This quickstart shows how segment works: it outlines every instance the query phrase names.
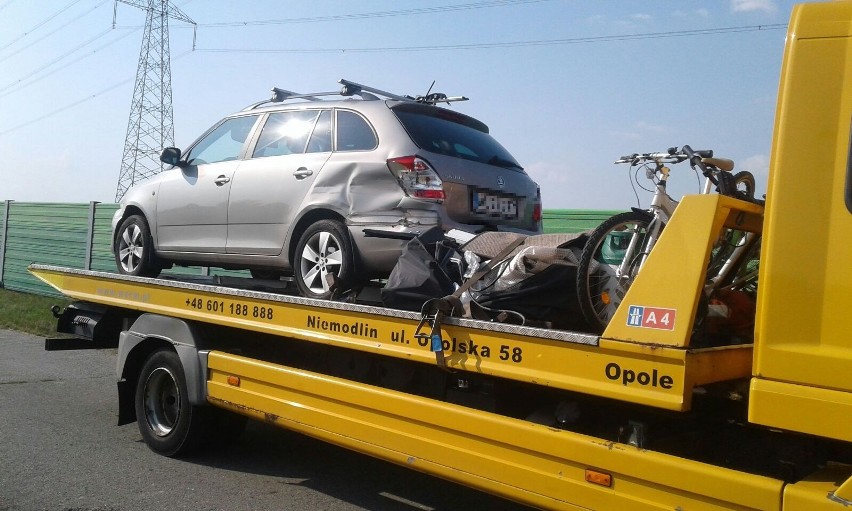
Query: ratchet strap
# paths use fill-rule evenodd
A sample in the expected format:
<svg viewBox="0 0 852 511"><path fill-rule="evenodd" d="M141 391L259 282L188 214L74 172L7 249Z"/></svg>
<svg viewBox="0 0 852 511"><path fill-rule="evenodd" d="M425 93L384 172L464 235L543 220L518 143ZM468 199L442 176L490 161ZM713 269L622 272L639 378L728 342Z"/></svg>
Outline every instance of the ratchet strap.
<svg viewBox="0 0 852 511"><path fill-rule="evenodd" d="M460 317L464 315L464 306L460 298L462 294L489 272L499 263L505 259L513 250L525 242L525 237L519 237L507 245L499 254L492 258L450 295L440 298L431 299L425 302L421 309L421 319L415 331L414 336L423 345L428 344L431 351L435 353L437 366L446 370L447 366L444 354L444 344L441 335L441 323L445 317ZM426 326L430 327L428 333L424 332Z"/></svg>

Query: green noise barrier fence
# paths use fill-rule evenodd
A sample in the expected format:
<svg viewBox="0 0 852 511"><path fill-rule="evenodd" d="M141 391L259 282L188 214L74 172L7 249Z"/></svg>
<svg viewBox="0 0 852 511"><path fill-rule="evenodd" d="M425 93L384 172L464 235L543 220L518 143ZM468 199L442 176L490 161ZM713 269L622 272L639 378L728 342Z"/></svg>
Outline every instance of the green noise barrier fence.
<svg viewBox="0 0 852 511"><path fill-rule="evenodd" d="M52 296L59 296L54 290L36 279L26 269L31 262L103 271L115 271L115 262L110 249L111 219L118 208L117 204L92 202L88 203L44 203L8 201L0 202L0 287L10 290ZM618 211L582 210L545 210L543 214L544 231L549 233L562 232L576 233L591 229ZM246 273L196 267L192 268L175 268L169 273L215 274L224 275L248 275Z"/></svg>

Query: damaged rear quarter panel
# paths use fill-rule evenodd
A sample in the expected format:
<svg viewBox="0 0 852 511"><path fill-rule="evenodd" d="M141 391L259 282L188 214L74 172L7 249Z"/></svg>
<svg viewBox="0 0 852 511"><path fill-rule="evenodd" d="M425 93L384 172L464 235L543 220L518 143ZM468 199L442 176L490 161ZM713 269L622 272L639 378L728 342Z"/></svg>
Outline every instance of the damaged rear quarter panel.
<svg viewBox="0 0 852 511"><path fill-rule="evenodd" d="M344 214L347 218L375 212L382 212L383 216L398 207L404 193L385 164L376 162L375 151L335 153L331 156L316 179L306 206L325 204L335 210Z"/></svg>

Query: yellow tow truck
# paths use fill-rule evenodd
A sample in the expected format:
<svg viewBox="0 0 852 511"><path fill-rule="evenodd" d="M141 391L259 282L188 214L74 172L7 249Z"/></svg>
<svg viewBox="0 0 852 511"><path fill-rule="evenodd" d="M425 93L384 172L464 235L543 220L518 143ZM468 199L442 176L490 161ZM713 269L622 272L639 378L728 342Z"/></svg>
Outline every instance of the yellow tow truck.
<svg viewBox="0 0 852 511"><path fill-rule="evenodd" d="M842 510L852 505L852 339L845 318L852 308L852 2L797 5L790 21L780 82L766 207L720 195L685 196L606 330L600 335L448 317L440 327L439 361L428 339L415 336L420 314L367 305L307 299L262 290L230 287L226 281L150 279L32 264L30 272L78 302L58 314L59 329L85 340L49 340L47 348L118 347L119 423L137 422L148 446L169 457L236 436L247 416L533 506L547 509L646 510ZM753 343L693 342L714 241L728 228L762 236Z"/></svg>

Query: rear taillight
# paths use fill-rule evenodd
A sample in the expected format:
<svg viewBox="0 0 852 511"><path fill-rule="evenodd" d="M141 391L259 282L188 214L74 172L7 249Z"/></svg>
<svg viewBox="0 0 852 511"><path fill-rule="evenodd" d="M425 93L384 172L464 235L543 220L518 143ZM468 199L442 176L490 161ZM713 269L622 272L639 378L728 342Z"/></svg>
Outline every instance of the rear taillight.
<svg viewBox="0 0 852 511"><path fill-rule="evenodd" d="M418 156L406 156L387 160L387 165L407 195L421 199L440 201L445 200L445 193L443 189L443 184L439 176L427 162Z"/></svg>
<svg viewBox="0 0 852 511"><path fill-rule="evenodd" d="M532 220L534 223L538 223L542 221L542 216L541 195L540 188L537 188L536 193L536 203L535 203L532 215Z"/></svg>
<svg viewBox="0 0 852 511"><path fill-rule="evenodd" d="M542 219L542 211L541 204L535 204L534 207L532 215L532 221L536 223L540 222Z"/></svg>

